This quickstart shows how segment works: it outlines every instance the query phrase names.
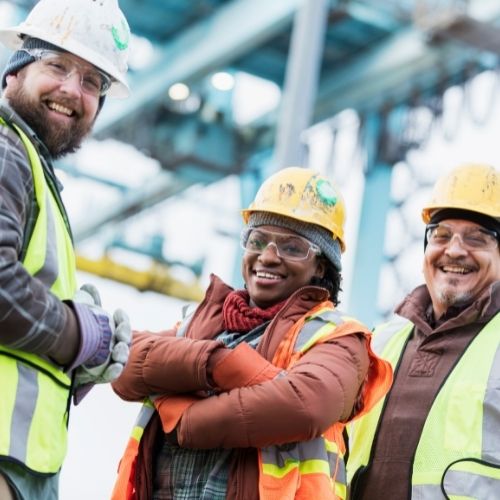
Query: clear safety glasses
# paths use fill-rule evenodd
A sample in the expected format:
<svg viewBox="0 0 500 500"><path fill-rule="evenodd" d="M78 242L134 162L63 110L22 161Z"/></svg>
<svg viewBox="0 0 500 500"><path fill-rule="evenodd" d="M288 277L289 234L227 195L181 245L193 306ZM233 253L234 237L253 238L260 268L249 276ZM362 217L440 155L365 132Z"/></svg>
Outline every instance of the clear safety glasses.
<svg viewBox="0 0 500 500"><path fill-rule="evenodd" d="M69 56L63 53L55 51L43 49L22 49L27 53L40 62L41 71L55 80L62 83L76 73L80 76L80 86L84 93L96 97L104 96L112 84L112 79L103 72L93 68L85 67L78 63Z"/></svg>
<svg viewBox="0 0 500 500"><path fill-rule="evenodd" d="M444 247L450 244L455 235L459 238L461 246L466 249L471 251L478 250L490 250L498 247L498 234L494 231L488 230L484 228L471 228L461 232L457 232L451 227L444 224L429 224L426 230L426 237L428 244L435 246Z"/></svg>
<svg viewBox="0 0 500 500"><path fill-rule="evenodd" d="M322 254L320 248L306 239L298 235L277 233L257 228L249 229L247 228L242 231L240 240L242 248L247 252L257 254L262 254L270 244L274 246L277 254L280 258L291 261L301 261L307 259L311 254L316 255Z"/></svg>

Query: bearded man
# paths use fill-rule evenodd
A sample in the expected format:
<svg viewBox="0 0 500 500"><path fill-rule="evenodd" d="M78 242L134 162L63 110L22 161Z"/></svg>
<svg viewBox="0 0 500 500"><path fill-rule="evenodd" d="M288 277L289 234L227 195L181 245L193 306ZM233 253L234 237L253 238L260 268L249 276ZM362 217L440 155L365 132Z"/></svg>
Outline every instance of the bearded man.
<svg viewBox="0 0 500 500"><path fill-rule="evenodd" d="M0 379L2 383L0 409L0 499L5 500L54 500L58 498L58 477L66 453L68 416L72 396L81 397L93 383L111 382L119 374L127 360L131 333L126 313L118 309L112 317L101 308L97 290L89 286L77 291L75 259L70 226L60 194L60 186L53 169L53 160L75 151L90 132L107 94L123 98L129 93L125 78L129 36L128 26L116 0L40 0L22 23L17 26L0 30L0 41L14 51L1 76L2 96L0 103Z"/></svg>

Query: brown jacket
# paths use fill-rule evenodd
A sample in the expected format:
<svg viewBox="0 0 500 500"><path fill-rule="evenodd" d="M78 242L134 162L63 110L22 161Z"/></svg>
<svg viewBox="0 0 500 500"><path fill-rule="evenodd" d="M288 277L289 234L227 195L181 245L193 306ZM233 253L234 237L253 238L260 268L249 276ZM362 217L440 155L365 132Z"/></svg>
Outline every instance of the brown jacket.
<svg viewBox="0 0 500 500"><path fill-rule="evenodd" d="M433 319L431 301L426 285L416 288L396 309L397 313L413 322L415 327L401 356L392 389L386 399L384 412L372 448L370 464L355 477L351 486L351 500L410 499L411 480L414 457L427 416L438 393L457 362L473 339L480 331L500 310L500 282L496 282L470 305L459 310L453 309L436 323Z"/></svg>
<svg viewBox="0 0 500 500"><path fill-rule="evenodd" d="M187 448L209 449L218 447L234 449L232 465L227 497L238 500L254 500L258 498L258 469L256 449L265 446L312 439L319 436L334 422L347 419L352 413L359 390L366 376L369 362L364 340L361 335L351 335L323 344L315 346L296 363L286 376L258 385L244 387L208 397L190 406L185 412L177 428L177 438L180 445ZM153 394L176 394L212 390L207 374L207 365L211 354L223 344L212 339L224 330L222 307L225 298L232 289L214 276L203 301L197 309L188 327L185 338L176 338L174 330L153 334L144 332L135 335L128 364L122 375L113 385L115 392L124 399L136 401ZM281 340L297 320L319 303L328 299L327 291L319 287L307 286L295 292L268 326L256 350L267 360L271 360ZM161 432L161 425L156 417L148 426L141 442L136 477L138 500L151 498L151 483L153 446L156 432Z"/></svg>

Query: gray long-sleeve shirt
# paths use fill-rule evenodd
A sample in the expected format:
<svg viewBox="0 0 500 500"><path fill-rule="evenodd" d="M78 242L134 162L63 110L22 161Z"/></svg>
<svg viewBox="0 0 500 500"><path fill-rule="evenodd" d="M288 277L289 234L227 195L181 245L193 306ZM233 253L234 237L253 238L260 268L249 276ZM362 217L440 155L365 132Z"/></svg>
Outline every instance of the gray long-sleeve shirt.
<svg viewBox="0 0 500 500"><path fill-rule="evenodd" d="M37 210L31 168L26 151L18 135L10 127L0 125L0 345L58 359L61 350L67 350L66 340L68 331L78 329L76 319L68 306L62 302L39 280L28 273L22 263L23 243L37 214ZM32 137L36 137L26 124L11 110L5 100L0 100L0 116L7 117L9 122L14 121ZM49 157L45 155L44 167L51 179L55 179ZM78 334L69 337L78 339Z"/></svg>

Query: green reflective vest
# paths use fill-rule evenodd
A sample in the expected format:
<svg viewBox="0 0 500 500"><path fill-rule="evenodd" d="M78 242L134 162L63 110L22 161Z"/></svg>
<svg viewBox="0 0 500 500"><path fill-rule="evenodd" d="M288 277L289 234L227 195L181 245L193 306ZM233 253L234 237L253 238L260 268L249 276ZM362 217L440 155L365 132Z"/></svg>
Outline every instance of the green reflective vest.
<svg viewBox="0 0 500 500"><path fill-rule="evenodd" d="M414 458L411 479L411 497L418 500L461 499L487 499L500 498L500 312L475 337L450 373L436 396L425 423ZM372 446L380 417L385 406L382 400L366 415L351 425L349 435L350 454L347 466L348 484L352 481L354 475L370 462ZM397 320L377 328L374 334L374 347L381 356L390 361L393 367L398 364L409 336L413 329L413 324L406 320Z"/></svg>
<svg viewBox="0 0 500 500"><path fill-rule="evenodd" d="M23 464L32 471L43 474L55 474L60 468L66 453L67 439L67 426L71 387L71 378L49 360L36 355L5 347L0 345L0 379L2 383L2 392L0 404L0 455ZM31 166L36 200L39 211L27 244L23 265L30 274L42 282L61 300L72 298L76 289L76 274L75 259L71 237L65 223L65 213L57 194L52 191L45 177L41 161L35 148L26 135L18 126L12 125L12 129L19 135L27 151ZM4 120L0 119L0 126L8 126Z"/></svg>

